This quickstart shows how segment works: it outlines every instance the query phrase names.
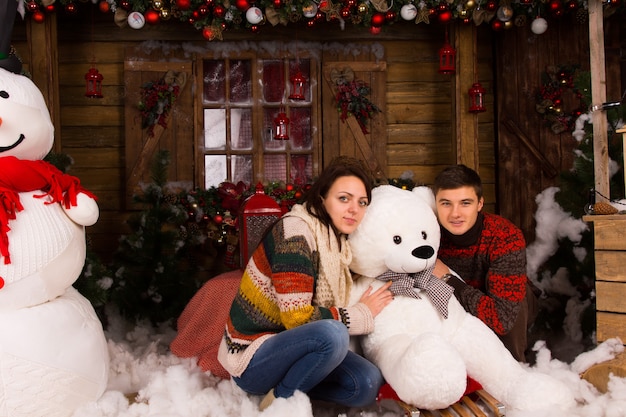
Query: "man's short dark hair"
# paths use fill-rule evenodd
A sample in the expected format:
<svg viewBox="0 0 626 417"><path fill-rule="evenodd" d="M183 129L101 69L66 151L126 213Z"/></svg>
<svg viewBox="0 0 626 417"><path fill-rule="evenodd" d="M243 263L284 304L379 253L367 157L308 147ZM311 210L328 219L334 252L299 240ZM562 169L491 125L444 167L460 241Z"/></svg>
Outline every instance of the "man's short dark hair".
<svg viewBox="0 0 626 417"><path fill-rule="evenodd" d="M449 190L456 189L467 186L473 187L479 200L482 198L482 182L480 177L476 171L462 164L450 166L439 173L435 179L433 186L433 191L435 195L441 190Z"/></svg>

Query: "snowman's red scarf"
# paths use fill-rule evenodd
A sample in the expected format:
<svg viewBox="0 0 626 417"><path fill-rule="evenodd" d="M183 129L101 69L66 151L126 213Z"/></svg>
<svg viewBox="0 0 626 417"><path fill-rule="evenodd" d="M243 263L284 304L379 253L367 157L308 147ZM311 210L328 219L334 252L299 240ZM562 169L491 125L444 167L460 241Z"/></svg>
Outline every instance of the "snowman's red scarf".
<svg viewBox="0 0 626 417"><path fill-rule="evenodd" d="M21 160L12 156L0 157L0 256L4 257L4 264L10 264L8 233L10 229L8 221L16 219L16 214L24 209L20 201L19 193L40 190L44 193L33 196L39 199L50 195L51 201L46 201L46 205L58 202L63 204L66 209L77 205L77 195L81 192L95 199L94 195L82 187L78 178L64 173L49 163L41 160Z"/></svg>

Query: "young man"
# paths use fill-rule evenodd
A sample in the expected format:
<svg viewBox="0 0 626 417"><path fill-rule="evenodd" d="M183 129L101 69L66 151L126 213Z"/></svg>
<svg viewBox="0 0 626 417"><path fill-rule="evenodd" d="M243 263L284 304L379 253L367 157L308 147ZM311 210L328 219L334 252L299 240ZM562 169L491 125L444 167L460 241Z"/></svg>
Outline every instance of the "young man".
<svg viewBox="0 0 626 417"><path fill-rule="evenodd" d="M532 290L532 285L526 275L526 246L522 232L508 220L496 215L482 212L484 202L481 179L475 171L463 165L456 165L447 168L436 177L433 188L435 194L437 215L441 228L442 235L435 275L453 287L455 295L466 310L483 321L497 334L508 349L519 362L526 362L525 351L527 347L527 331L537 314L537 299Z"/></svg>

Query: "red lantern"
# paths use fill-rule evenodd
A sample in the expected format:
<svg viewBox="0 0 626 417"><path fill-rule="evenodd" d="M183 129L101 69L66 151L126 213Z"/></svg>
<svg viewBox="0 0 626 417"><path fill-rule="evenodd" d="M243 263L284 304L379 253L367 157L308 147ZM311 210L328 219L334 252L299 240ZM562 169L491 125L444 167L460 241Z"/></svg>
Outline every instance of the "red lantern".
<svg viewBox="0 0 626 417"><path fill-rule="evenodd" d="M439 57L439 68L438 72L442 74L455 74L456 67L455 64L455 59L456 51L449 43L447 30L446 32L445 43L438 53Z"/></svg>
<svg viewBox="0 0 626 417"><path fill-rule="evenodd" d="M292 92L288 99L297 100L302 100L306 99L304 95L305 91L304 87L306 80L301 71L297 70L295 74L291 79L292 87Z"/></svg>
<svg viewBox="0 0 626 417"><path fill-rule="evenodd" d="M274 120L274 139L279 140L289 140L288 130L288 126L290 121L285 112L281 109L277 116Z"/></svg>
<svg viewBox="0 0 626 417"><path fill-rule="evenodd" d="M485 112L486 110L484 103L484 98L485 90L479 82L473 84L468 93L470 102L469 111L471 113L476 113Z"/></svg>
<svg viewBox="0 0 626 417"><path fill-rule="evenodd" d="M239 225L240 261L242 267L246 265L252 253L258 245L266 230L278 220L283 213L277 202L271 197L265 194L261 183L258 183L254 194L246 199L241 206L239 213Z"/></svg>
<svg viewBox="0 0 626 417"><path fill-rule="evenodd" d="M92 98L101 98L103 97L101 89L103 77L93 65L85 75L86 85L86 89L85 96Z"/></svg>

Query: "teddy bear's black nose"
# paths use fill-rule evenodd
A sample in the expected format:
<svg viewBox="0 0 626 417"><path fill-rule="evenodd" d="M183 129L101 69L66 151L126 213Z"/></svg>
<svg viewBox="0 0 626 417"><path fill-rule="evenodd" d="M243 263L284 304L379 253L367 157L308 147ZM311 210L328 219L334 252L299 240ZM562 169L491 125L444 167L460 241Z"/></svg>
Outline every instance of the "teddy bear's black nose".
<svg viewBox="0 0 626 417"><path fill-rule="evenodd" d="M433 248L429 246L424 245L416 248L412 251L412 255L418 258L423 259L427 259L433 256L435 252Z"/></svg>

